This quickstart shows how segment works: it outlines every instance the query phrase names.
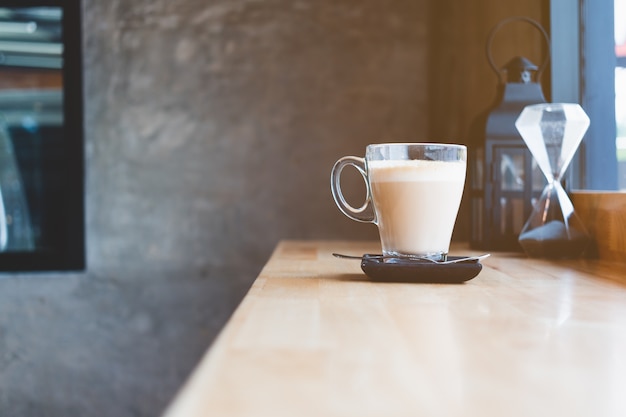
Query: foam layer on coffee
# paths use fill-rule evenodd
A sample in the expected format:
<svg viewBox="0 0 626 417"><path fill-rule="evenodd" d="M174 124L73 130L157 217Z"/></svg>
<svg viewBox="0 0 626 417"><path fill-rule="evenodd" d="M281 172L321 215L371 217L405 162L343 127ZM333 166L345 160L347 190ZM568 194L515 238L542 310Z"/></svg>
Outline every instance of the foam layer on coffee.
<svg viewBox="0 0 626 417"><path fill-rule="evenodd" d="M447 253L463 190L466 167L465 162L447 161L399 160L401 161L369 161L368 168L377 221L384 253L398 255L429 255Z"/></svg>
<svg viewBox="0 0 626 417"><path fill-rule="evenodd" d="M368 161L368 167L372 181L380 182L397 181L455 181L464 180L465 176L466 166L465 162L461 161L440 161L418 160L383 160L379 161Z"/></svg>

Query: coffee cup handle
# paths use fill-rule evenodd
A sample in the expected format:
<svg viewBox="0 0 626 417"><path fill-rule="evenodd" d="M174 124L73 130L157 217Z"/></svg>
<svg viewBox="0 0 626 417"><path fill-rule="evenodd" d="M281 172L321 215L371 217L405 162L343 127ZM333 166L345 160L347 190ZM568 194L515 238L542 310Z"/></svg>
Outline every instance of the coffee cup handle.
<svg viewBox="0 0 626 417"><path fill-rule="evenodd" d="M371 193L364 158L352 156L347 156L338 160L334 165L331 174L331 189L334 200L341 212L349 218L356 221L370 223L375 223L375 216L372 204ZM347 165L354 166L364 179L366 186L366 196L364 204L358 208L352 207L344 198L341 188L341 172Z"/></svg>

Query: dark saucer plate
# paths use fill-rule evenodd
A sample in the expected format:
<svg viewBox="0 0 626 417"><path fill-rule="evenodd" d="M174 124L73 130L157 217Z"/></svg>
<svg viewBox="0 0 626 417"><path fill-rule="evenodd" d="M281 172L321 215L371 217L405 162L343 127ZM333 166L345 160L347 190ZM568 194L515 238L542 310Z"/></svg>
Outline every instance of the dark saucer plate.
<svg viewBox="0 0 626 417"><path fill-rule="evenodd" d="M362 258L361 263L361 269L372 281L381 282L433 283L459 284L470 280L477 276L482 269L482 264L477 260L465 261L457 263L445 264L439 264L424 260L420 260L397 258L383 258L379 255L364 254ZM448 256L448 260L463 258L462 256Z"/></svg>

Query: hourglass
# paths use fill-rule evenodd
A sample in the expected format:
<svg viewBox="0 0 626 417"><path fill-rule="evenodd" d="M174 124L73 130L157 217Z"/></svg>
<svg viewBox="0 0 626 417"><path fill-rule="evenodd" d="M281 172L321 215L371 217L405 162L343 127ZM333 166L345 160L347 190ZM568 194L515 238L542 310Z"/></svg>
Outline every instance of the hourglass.
<svg viewBox="0 0 626 417"><path fill-rule="evenodd" d="M579 104L567 103L544 103L525 107L515 123L516 127L548 182L543 191L540 198L534 205L532 213L522 229L518 241L528 256L548 258L570 258L578 256L586 249L590 239L582 223L576 214L572 203L562 185L561 181L589 125L589 118Z"/></svg>

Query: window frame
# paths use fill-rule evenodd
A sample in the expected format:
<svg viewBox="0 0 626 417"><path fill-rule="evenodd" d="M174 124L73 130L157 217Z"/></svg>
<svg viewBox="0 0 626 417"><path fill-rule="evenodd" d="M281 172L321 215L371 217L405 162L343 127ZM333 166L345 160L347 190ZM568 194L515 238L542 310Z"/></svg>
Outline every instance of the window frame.
<svg viewBox="0 0 626 417"><path fill-rule="evenodd" d="M80 0L1 0L0 7L17 7L21 8L45 6L60 7L63 11L62 17L63 65L62 73L63 81L63 101L64 139L67 165L64 185L69 192L65 192L62 197L64 209L63 228L65 232L63 242L48 251L35 250L31 251L0 252L0 271L81 271L86 268L85 241L85 228L84 149L83 89L82 58L82 13Z"/></svg>
<svg viewBox="0 0 626 417"><path fill-rule="evenodd" d="M572 165L574 173L571 178L570 188L577 188L595 190L618 190L615 106L615 73L616 61L614 45L614 0L581 0L574 2L567 0L550 0L550 13L552 61L551 70L552 102L579 102L590 118L591 123L576 157Z"/></svg>

